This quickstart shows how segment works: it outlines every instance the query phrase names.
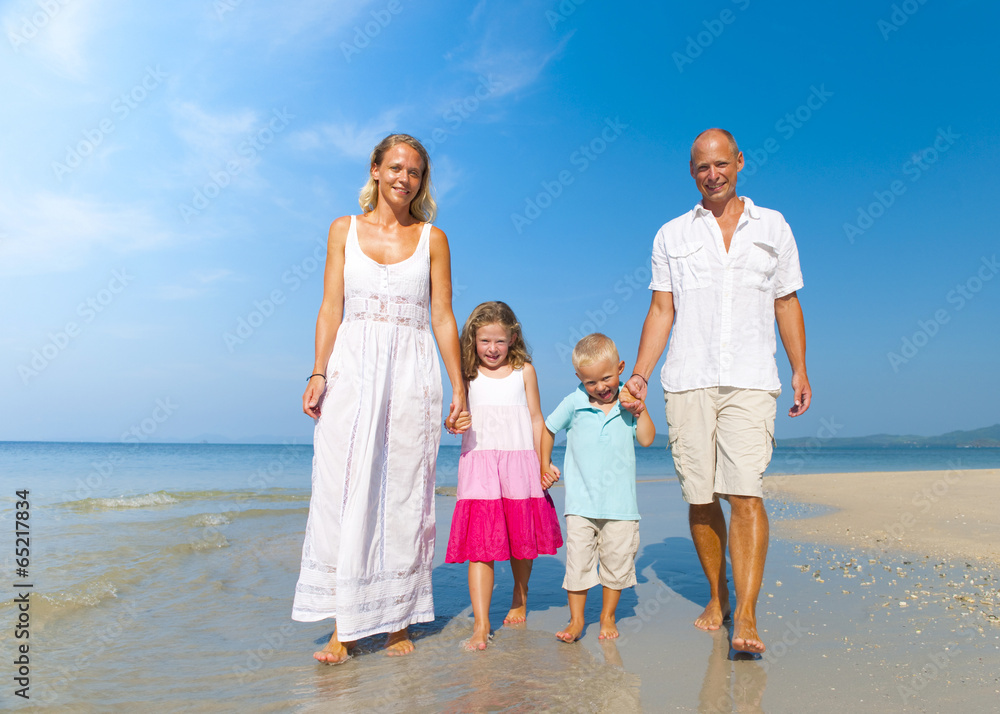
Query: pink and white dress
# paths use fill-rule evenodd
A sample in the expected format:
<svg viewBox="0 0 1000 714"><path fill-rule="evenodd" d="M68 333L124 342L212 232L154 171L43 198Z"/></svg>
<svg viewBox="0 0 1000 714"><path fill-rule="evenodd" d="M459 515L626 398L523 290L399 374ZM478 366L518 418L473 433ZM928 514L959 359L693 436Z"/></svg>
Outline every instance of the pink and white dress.
<svg viewBox="0 0 1000 714"><path fill-rule="evenodd" d="M458 471L457 499L445 561L452 563L536 558L540 554L553 554L563 544L556 511L550 495L541 488L539 459L536 452L522 373L518 368L505 378L489 378L482 373L469 383L469 405L473 425L464 433Z"/></svg>

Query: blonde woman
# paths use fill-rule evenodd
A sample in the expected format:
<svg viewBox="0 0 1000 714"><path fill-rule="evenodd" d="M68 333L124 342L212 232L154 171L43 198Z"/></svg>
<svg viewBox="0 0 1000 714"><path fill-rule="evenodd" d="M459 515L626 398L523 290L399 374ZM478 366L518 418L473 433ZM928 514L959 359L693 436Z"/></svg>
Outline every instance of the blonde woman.
<svg viewBox="0 0 1000 714"><path fill-rule="evenodd" d="M389 655L406 655L414 650L407 626L434 620L431 586L431 563L434 551L434 475L440 437L442 390L435 339L452 384L452 403L444 425L452 432L464 431L468 423L460 360L458 332L451 304L450 254L446 234L431 225L437 209L431 194L430 164L426 150L414 137L395 133L382 140L371 153L370 177L360 196L362 215L337 218L330 227L323 297L317 322L314 366L303 397L303 412L316 419L312 494L292 617L306 623L335 617L335 629L328 644L313 656L320 662L336 665L347 660L355 640L387 631L386 650Z"/></svg>

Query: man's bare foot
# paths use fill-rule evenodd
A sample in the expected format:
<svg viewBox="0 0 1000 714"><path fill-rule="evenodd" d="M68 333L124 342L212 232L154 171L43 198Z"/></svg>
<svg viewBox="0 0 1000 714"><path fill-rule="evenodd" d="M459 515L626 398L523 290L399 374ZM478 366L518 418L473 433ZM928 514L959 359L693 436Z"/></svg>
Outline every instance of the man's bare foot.
<svg viewBox="0 0 1000 714"><path fill-rule="evenodd" d="M314 653L314 657L318 662L335 665L341 664L351 658L349 650L353 648L354 642L348 642L342 643L337 640L335 633L325 647L321 650Z"/></svg>
<svg viewBox="0 0 1000 714"><path fill-rule="evenodd" d="M602 618L600 624L600 633L598 637L599 640L610 639L615 639L619 637L619 634L614 617L607 621Z"/></svg>
<svg viewBox="0 0 1000 714"><path fill-rule="evenodd" d="M409 638L408 629L404 629L396 632L390 633L387 637L385 648L388 656L400 656L407 655L413 652L415 647L411 639Z"/></svg>
<svg viewBox="0 0 1000 714"><path fill-rule="evenodd" d="M584 623L571 621L563 630L556 633L556 637L564 642L572 643L580 639L581 636L584 629Z"/></svg>
<svg viewBox="0 0 1000 714"><path fill-rule="evenodd" d="M711 631L718 630L726 619L730 616L729 606L727 601L724 605L718 601L712 600L706 607L703 612L694 622L694 626L702 630Z"/></svg>
<svg viewBox="0 0 1000 714"><path fill-rule="evenodd" d="M766 649L758 634L756 627L755 619L751 617L747 617L742 619L734 621L733 634L731 645L734 651L743 652L748 652L754 654L762 654Z"/></svg>
<svg viewBox="0 0 1000 714"><path fill-rule="evenodd" d="M504 619L504 624L507 625L520 624L526 622L526 606L519 607L512 607Z"/></svg>

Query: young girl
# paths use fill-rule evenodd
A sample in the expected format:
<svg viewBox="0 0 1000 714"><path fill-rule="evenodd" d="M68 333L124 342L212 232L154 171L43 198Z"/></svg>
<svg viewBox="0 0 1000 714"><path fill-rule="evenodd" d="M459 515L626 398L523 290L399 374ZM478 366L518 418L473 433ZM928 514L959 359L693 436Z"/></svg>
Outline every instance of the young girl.
<svg viewBox="0 0 1000 714"><path fill-rule="evenodd" d="M538 451L544 425L536 376L514 312L504 302L486 302L476 307L464 325L460 340L463 376L468 392L468 407L471 414L471 426L464 434L458 472L457 499L445 562L458 563L469 561L469 587L475 621L469 649L485 650L490 633L489 612L494 580L494 560L510 560L514 581L512 604L503 624L523 623L526 618L526 598L533 559L540 554L553 554L563 544L556 512L550 496L541 489Z"/></svg>

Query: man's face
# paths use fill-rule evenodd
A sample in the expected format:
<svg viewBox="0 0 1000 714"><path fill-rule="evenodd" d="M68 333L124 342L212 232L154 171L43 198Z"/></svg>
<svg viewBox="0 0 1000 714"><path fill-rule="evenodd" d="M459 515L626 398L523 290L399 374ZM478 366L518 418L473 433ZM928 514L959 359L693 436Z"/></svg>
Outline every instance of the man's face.
<svg viewBox="0 0 1000 714"><path fill-rule="evenodd" d="M600 360L578 367L576 373L592 401L601 404L608 404L614 402L618 397L619 378L624 368L624 361L616 362L610 358Z"/></svg>
<svg viewBox="0 0 1000 714"><path fill-rule="evenodd" d="M693 149L690 170L703 199L704 205L712 204L723 205L736 196L737 173L745 166L742 151L734 157L726 137L716 133L709 133L697 141Z"/></svg>

